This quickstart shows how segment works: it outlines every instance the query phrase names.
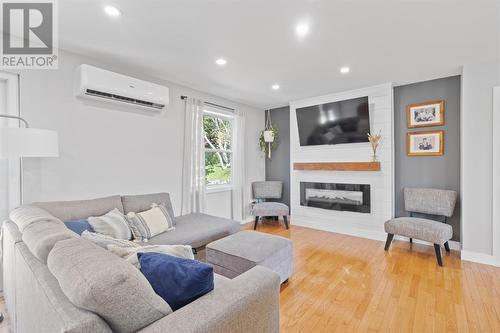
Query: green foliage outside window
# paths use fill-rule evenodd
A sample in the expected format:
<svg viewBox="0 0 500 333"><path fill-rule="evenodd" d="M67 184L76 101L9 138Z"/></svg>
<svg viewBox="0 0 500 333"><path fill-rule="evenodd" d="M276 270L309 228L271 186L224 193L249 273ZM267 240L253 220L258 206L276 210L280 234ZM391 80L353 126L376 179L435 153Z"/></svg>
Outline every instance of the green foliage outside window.
<svg viewBox="0 0 500 333"><path fill-rule="evenodd" d="M227 119L210 115L205 115L203 119L205 150L205 165L206 185L212 185L229 184L231 181L231 162L232 154L231 150L232 128L232 122Z"/></svg>

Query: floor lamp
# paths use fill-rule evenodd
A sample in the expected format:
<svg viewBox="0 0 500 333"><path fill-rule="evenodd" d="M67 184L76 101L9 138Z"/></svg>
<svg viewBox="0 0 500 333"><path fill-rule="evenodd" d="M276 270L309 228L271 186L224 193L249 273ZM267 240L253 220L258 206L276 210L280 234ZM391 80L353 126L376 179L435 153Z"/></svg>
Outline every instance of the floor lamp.
<svg viewBox="0 0 500 333"><path fill-rule="evenodd" d="M37 129L30 128L28 122L23 118L16 116L0 114L0 118L5 118L17 120L25 125L22 127L4 127L0 128L0 158L20 158L20 204L22 205L24 200L23 191L23 166L22 161L23 157L56 157L59 155L58 142L58 136L57 132L49 130ZM4 315L0 311L0 322L4 320Z"/></svg>
<svg viewBox="0 0 500 333"><path fill-rule="evenodd" d="M0 118L14 119L23 123L25 127L4 127L0 128L0 158L20 158L20 204L22 205L24 200L23 191L23 166L22 161L23 157L56 157L59 155L58 142L58 136L57 132L49 130L30 128L28 122L23 118L16 116L0 114Z"/></svg>

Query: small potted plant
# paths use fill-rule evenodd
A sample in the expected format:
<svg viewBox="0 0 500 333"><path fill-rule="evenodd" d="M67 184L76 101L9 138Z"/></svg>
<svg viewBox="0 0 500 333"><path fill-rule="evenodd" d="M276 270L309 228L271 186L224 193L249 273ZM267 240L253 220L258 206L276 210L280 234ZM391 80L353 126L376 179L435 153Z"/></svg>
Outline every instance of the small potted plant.
<svg viewBox="0 0 500 333"><path fill-rule="evenodd" d="M259 139L259 145L261 150L267 155L270 160L271 157L271 151L277 147L278 143L278 136L279 132L278 128L273 127L271 123L270 112L268 109L266 120L266 127L261 133Z"/></svg>
<svg viewBox="0 0 500 333"><path fill-rule="evenodd" d="M278 145L278 136L279 132L278 128L270 127L270 128L263 130L260 135L259 142L260 149L267 155L270 160L271 157L271 151L275 149Z"/></svg>
<svg viewBox="0 0 500 333"><path fill-rule="evenodd" d="M266 143L270 143L274 142L274 137L275 137L273 129L275 128L271 128L263 131L264 140Z"/></svg>

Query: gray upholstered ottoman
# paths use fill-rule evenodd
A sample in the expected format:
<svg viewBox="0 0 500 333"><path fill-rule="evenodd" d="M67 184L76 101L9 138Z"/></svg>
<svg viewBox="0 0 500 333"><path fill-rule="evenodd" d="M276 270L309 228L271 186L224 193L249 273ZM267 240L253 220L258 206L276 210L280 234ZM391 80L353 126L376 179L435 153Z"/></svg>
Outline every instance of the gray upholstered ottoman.
<svg viewBox="0 0 500 333"><path fill-rule="evenodd" d="M257 265L263 266L272 270L280 275L281 283L286 282L293 272L293 255L292 242L288 239L281 237L253 231L242 231L208 244L206 247L206 261L212 265L216 273L230 278L234 278Z"/></svg>

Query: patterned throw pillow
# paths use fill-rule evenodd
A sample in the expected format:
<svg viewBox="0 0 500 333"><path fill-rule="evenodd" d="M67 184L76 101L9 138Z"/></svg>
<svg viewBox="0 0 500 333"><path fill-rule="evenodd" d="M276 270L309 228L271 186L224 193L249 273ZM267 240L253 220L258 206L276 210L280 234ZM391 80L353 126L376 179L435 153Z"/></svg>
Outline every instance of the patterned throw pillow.
<svg viewBox="0 0 500 333"><path fill-rule="evenodd" d="M162 253L185 259L190 259L194 260L194 255L191 246L187 245L152 245L137 247L121 247L114 245L108 245L107 249L111 252L126 260L128 262L134 265L135 267L140 268L137 253L146 253L151 252Z"/></svg>
<svg viewBox="0 0 500 333"><path fill-rule="evenodd" d="M133 237L127 221L125 217L119 210L115 208L106 214L98 217L89 217L88 221L96 233L102 234L118 239L124 239L129 240Z"/></svg>
<svg viewBox="0 0 500 333"><path fill-rule="evenodd" d="M127 220L135 240L146 241L150 238L155 236L161 233L175 229L172 218L168 212L165 206L162 205L152 204L152 209L138 213L131 212L127 214Z"/></svg>
<svg viewBox="0 0 500 333"><path fill-rule="evenodd" d="M101 247L105 249L110 245L112 245L123 248L131 248L129 247L138 248L142 246L130 240L118 239L114 238L106 235L90 232L86 230L81 235L81 237L92 242Z"/></svg>

